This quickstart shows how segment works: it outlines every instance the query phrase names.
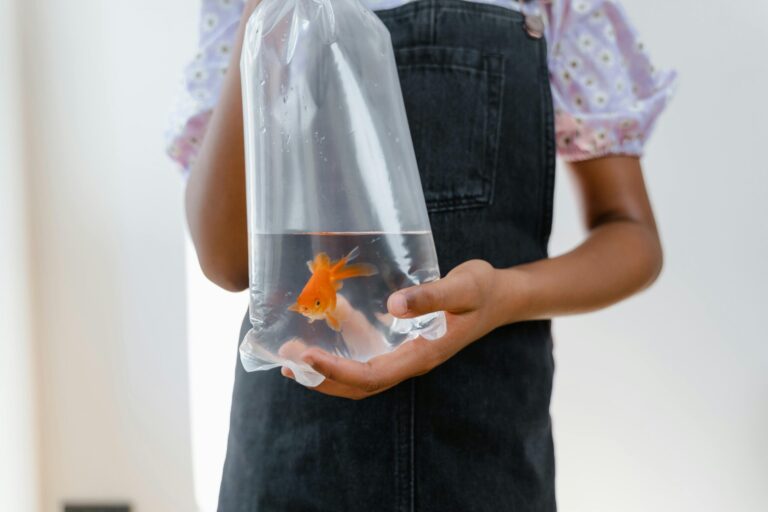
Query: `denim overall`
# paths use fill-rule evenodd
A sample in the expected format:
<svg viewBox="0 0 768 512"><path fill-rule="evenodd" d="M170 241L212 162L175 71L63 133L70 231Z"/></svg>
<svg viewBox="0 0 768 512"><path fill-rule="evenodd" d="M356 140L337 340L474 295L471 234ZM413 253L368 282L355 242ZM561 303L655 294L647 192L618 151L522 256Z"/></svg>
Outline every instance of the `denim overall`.
<svg viewBox="0 0 768 512"><path fill-rule="evenodd" d="M229 437L219 501L219 511L376 512L555 511L554 461L549 408L554 366L550 321L527 321L495 329L428 374L404 382L376 396L357 401L323 395L282 376L278 371L246 373L237 360ZM479 257L500 268L546 258L551 223L555 153L553 119L545 41L526 34L523 14L502 7L459 0L421 0L377 13L391 32L406 108L442 274L464 261ZM250 327L247 313L242 324L241 339Z"/></svg>

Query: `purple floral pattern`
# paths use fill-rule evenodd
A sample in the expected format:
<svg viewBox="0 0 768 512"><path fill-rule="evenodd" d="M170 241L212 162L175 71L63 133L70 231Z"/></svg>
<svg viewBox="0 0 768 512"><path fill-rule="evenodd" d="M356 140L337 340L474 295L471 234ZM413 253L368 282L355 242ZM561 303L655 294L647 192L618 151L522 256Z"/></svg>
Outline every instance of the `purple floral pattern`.
<svg viewBox="0 0 768 512"><path fill-rule="evenodd" d="M673 93L676 77L674 70L662 71L653 67L644 45L617 0L540 0L525 8L526 13L542 15L546 21L550 77L555 113L555 127L558 153L564 161L578 161L614 154L641 156L654 124ZM230 60L233 42L244 7L244 0L203 0L199 28L199 50L185 69L182 86L167 134L167 152L186 172L194 160L212 111L217 101ZM372 9L391 8L410 0L363 0ZM518 10L520 5L514 0L474 0Z"/></svg>

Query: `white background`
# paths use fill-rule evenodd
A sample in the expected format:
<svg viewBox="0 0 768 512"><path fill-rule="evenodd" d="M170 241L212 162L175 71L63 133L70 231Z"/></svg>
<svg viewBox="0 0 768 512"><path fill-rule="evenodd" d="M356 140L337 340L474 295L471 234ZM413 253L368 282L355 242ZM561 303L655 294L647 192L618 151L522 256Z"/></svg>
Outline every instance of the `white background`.
<svg viewBox="0 0 768 512"><path fill-rule="evenodd" d="M163 152L163 130L182 67L195 50L197 3L180 0L115 2L104 0L0 0L0 355L0 510L54 512L66 500L126 499L140 512L213 510L225 438L237 333L247 298L221 292L203 281L184 245L181 179ZM644 164L666 251L665 273L651 290L606 311L555 321L557 374L553 401L559 505L562 511L763 511L768 503L768 341L761 318L767 310L768 175L763 154L768 143L768 32L768 6L765 2L623 1L659 67L675 66L681 76L678 92L652 138ZM573 246L583 235L567 174L558 174L553 255Z"/></svg>

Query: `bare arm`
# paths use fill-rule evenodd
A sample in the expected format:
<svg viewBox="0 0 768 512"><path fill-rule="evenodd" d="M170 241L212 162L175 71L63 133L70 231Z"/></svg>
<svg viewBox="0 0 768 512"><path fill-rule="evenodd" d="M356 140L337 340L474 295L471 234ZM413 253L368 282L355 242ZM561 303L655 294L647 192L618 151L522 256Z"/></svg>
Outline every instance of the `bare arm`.
<svg viewBox="0 0 768 512"><path fill-rule="evenodd" d="M447 334L434 342L418 338L391 352L362 363L331 355L317 348L309 348L302 355L302 359L327 378L315 390L332 395L358 399L381 392L408 378L426 373L496 327L510 323L589 311L610 305L646 287L656 279L662 267L662 251L653 214L646 192L639 159L633 157L611 156L569 165L577 182L585 220L589 233L585 241L573 250L560 256L510 268L495 268L488 261L473 259L454 267L442 279L395 292L388 299L389 312L398 317L409 318L435 311L445 310L448 327ZM284 376L294 377L289 369L283 368Z"/></svg>
<svg viewBox="0 0 768 512"><path fill-rule="evenodd" d="M444 280L412 288L413 294L407 298L408 313L400 316L410 317L441 309L441 305L458 307L458 301L473 305L470 309L482 309L489 328L509 323L586 312L606 307L643 289L652 283L660 273L662 265L662 250L653 213L646 191L639 158L626 156L609 156L568 165L576 182L588 235L584 242L568 253L559 256L509 268L495 268L483 260L471 260L460 265L447 274L444 279L460 274L461 282L449 290ZM457 301L449 299L454 293L462 298Z"/></svg>
<svg viewBox="0 0 768 512"><path fill-rule="evenodd" d="M248 287L247 225L246 220L245 165L242 106L239 63L246 20L260 0L250 0L246 5L237 34L219 100L210 120L196 160L191 168L186 188L185 202L187 222L202 270L210 280L221 287L231 291L239 291Z"/></svg>
<svg viewBox="0 0 768 512"><path fill-rule="evenodd" d="M653 214L644 183L639 159L634 157L612 156L570 164L570 169L578 186L585 224L589 232L587 239L572 251L557 257L499 271L500 286L498 319L501 323L585 312L608 306L650 285L660 273L662 265L662 250Z"/></svg>

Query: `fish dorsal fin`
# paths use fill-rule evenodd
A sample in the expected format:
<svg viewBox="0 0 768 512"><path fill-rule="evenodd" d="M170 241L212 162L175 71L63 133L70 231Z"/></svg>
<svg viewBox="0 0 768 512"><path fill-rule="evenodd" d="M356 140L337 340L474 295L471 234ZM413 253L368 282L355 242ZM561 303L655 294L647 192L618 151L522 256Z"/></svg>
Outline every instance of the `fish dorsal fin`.
<svg viewBox="0 0 768 512"><path fill-rule="evenodd" d="M330 266L330 259L328 255L324 252L320 252L315 256L315 261L316 265L319 264L326 266Z"/></svg>
<svg viewBox="0 0 768 512"><path fill-rule="evenodd" d="M323 266L329 266L330 262L329 258L325 252L320 252L315 255L314 260L309 260L306 262L309 269L313 274L317 271L318 265Z"/></svg>

